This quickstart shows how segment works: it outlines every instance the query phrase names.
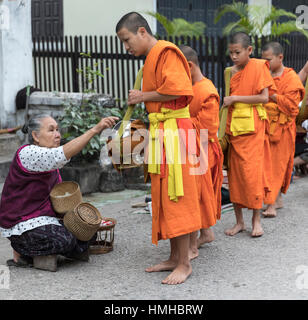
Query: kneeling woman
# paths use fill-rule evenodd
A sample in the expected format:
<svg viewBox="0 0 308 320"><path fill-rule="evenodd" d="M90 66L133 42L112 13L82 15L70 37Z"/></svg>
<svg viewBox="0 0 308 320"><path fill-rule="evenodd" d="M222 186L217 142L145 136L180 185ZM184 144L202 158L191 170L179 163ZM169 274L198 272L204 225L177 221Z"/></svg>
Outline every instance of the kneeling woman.
<svg viewBox="0 0 308 320"><path fill-rule="evenodd" d="M28 134L29 144L19 148L11 164L10 169L3 188L0 209L0 230L3 237L7 237L10 241L13 249L13 259L7 261L7 265L24 266L31 264L33 258L34 265L48 270L55 271L56 267L55 255L59 254L69 257L86 260L89 243L77 240L58 220L52 207L49 196L51 190L56 184L61 182L61 177L58 170L69 162L71 157L80 152L94 136L106 128L112 127L119 118L113 117L103 118L99 123L82 135L60 147L60 141L61 137L57 122L50 115L40 115L32 118L27 126L23 128L24 133Z"/></svg>

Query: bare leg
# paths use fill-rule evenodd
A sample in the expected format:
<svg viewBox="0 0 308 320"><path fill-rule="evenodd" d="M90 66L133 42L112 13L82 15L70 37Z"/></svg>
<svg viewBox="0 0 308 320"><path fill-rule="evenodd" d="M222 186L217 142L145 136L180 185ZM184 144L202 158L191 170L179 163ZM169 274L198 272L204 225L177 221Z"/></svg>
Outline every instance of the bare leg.
<svg viewBox="0 0 308 320"><path fill-rule="evenodd" d="M231 236L232 236L240 232L245 230L244 219L243 220L242 208L240 208L237 204L233 204L236 217L236 224L230 229L225 230L225 234Z"/></svg>
<svg viewBox="0 0 308 320"><path fill-rule="evenodd" d="M262 211L262 215L265 217L269 217L272 218L277 216L277 212L276 209L278 209L283 208L282 197L281 192L279 192L279 193L276 200L274 204L268 205L267 209L263 212Z"/></svg>
<svg viewBox="0 0 308 320"><path fill-rule="evenodd" d="M199 254L198 249L198 243L197 239L198 235L198 233L197 231L190 234L190 238L189 255L189 260L191 260L198 257Z"/></svg>
<svg viewBox="0 0 308 320"><path fill-rule="evenodd" d="M277 209L283 208L283 201L281 192L280 191L277 197L276 202L275 204L276 208Z"/></svg>
<svg viewBox="0 0 308 320"><path fill-rule="evenodd" d="M253 209L252 226L252 231L251 236L254 237L259 237L263 235L264 233L264 232L261 225L261 218L260 213L261 215L261 210L259 209Z"/></svg>
<svg viewBox="0 0 308 320"><path fill-rule="evenodd" d="M208 229L201 229L200 232L200 237L198 239L198 248L200 248L203 244L208 243L209 243L215 240L215 238L213 230L210 228L206 228Z"/></svg>
<svg viewBox="0 0 308 320"><path fill-rule="evenodd" d="M169 259L151 267L148 268L144 271L149 272L156 272L167 271L171 271L176 267L178 259L178 253L176 240L175 239L177 238L174 238L170 239L170 250L171 250Z"/></svg>
<svg viewBox="0 0 308 320"><path fill-rule="evenodd" d="M188 254L189 250L190 238L190 233L185 235L174 238L175 239L178 252L178 261L176 267L170 275L162 281L162 284L176 285L185 282L192 272L192 268L189 259Z"/></svg>

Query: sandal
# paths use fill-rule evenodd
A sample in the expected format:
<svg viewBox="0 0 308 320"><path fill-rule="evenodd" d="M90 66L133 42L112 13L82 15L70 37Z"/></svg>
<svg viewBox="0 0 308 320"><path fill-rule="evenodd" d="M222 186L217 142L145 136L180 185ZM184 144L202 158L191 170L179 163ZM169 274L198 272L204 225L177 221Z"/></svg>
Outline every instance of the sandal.
<svg viewBox="0 0 308 320"><path fill-rule="evenodd" d="M12 266L25 268L30 267L34 266L33 265L31 262L24 258L20 257L19 257L16 263L14 260L15 259L11 259L7 260L7 266Z"/></svg>

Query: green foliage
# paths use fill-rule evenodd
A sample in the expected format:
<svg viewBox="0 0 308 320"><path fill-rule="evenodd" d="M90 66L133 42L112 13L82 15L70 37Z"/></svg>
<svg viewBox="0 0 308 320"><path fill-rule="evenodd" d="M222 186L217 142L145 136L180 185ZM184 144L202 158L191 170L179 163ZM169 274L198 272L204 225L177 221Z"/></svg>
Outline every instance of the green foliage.
<svg viewBox="0 0 308 320"><path fill-rule="evenodd" d="M62 137L67 142L72 140L78 137L96 125L103 117L114 116L121 118L122 116L119 108L102 108L93 101L85 99L82 99L81 104L77 104L69 100L64 103L64 114L60 120L60 126L64 129L64 133ZM89 160L98 159L99 157L102 145L99 136L97 135L93 137L82 151L79 157L83 160ZM76 71L80 73L88 84L87 87L91 87L94 80L98 77L104 77L97 69L97 64L95 64L93 69L87 66L85 70L77 69ZM94 93L95 89L85 89L83 93ZM88 53L81 53L82 57L90 58L92 56Z"/></svg>
<svg viewBox="0 0 308 320"><path fill-rule="evenodd" d="M226 13L233 13L240 17L238 20L230 23L223 29L223 35L230 35L232 32L243 31L252 36L260 37L269 35L268 30L272 36L278 36L295 32L300 32L308 38L308 31L296 27L296 20L297 16L294 14L285 10L276 8L272 5L269 11L262 6L254 5L250 5L240 2L234 2L231 4L226 4L221 6L216 12L214 22L217 23ZM278 20L282 17L288 17L289 21L281 23Z"/></svg>
<svg viewBox="0 0 308 320"><path fill-rule="evenodd" d="M162 25L165 30L167 34L167 36L176 36L180 37L181 36L188 37L186 36L193 37L193 36L198 37L203 36L206 27L205 23L204 23L200 21L192 23L189 22L184 19L180 18L176 18L171 21L166 18L166 17L156 12L152 12L148 11L147 14L155 18Z"/></svg>
<svg viewBox="0 0 308 320"><path fill-rule="evenodd" d="M72 101L68 101L65 103L64 114L60 121L60 127L65 128L65 132L62 137L68 142L78 137L96 125L103 117L114 116L121 118L122 114L118 108L104 108L100 107L88 100L83 100L81 105L72 103ZM93 137L82 151L81 154L81 158L87 160L98 159L101 149L102 145L100 141L99 134Z"/></svg>

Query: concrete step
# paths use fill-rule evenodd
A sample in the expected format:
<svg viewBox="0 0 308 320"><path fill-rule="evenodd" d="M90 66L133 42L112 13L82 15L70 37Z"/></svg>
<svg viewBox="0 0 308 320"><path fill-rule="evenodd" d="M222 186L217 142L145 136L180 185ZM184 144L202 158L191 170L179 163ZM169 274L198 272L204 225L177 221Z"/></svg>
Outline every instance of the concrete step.
<svg viewBox="0 0 308 320"><path fill-rule="evenodd" d="M0 183L3 183L5 180L9 171L10 166L12 161L15 154L15 151L14 153L8 154L4 156L2 155L0 155Z"/></svg>
<svg viewBox="0 0 308 320"><path fill-rule="evenodd" d="M17 150L20 146L21 142L17 134L11 134L7 133L9 134L0 134L0 184L4 182L7 175L8 174L11 162Z"/></svg>
<svg viewBox="0 0 308 320"><path fill-rule="evenodd" d="M0 156L6 156L15 153L20 145L21 145L21 142L17 134L0 134Z"/></svg>

